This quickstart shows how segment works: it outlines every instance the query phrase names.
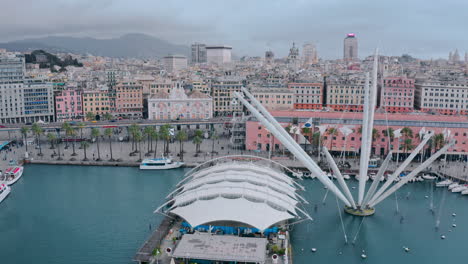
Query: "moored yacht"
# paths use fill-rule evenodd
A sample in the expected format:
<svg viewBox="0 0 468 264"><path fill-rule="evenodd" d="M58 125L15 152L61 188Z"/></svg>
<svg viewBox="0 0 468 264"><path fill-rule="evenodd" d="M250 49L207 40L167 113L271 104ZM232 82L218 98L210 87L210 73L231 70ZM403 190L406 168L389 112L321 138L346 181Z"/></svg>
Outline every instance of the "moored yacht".
<svg viewBox="0 0 468 264"><path fill-rule="evenodd" d="M460 186L460 184L458 183L453 183L449 185L448 188L450 190L454 189L455 188Z"/></svg>
<svg viewBox="0 0 468 264"><path fill-rule="evenodd" d="M451 190L453 193L461 192L468 189L468 185L461 185L457 187L456 187Z"/></svg>
<svg viewBox="0 0 468 264"><path fill-rule="evenodd" d="M468 195L468 188L464 190L460 193L463 195Z"/></svg>
<svg viewBox="0 0 468 264"><path fill-rule="evenodd" d="M170 159L171 158L166 158L162 157L164 158L149 159L145 159L141 162L140 167L140 169L145 170L157 170L172 169L181 167L185 163L183 162L175 162Z"/></svg>
<svg viewBox="0 0 468 264"><path fill-rule="evenodd" d="M20 166L14 166L16 167L11 167L7 168L4 174L0 176L0 182L9 185L11 185L18 181L21 177L23 173L24 167Z"/></svg>
<svg viewBox="0 0 468 264"><path fill-rule="evenodd" d="M453 183L453 181L449 179L445 179L447 180L441 181L436 183L436 187L444 187L448 186Z"/></svg>
<svg viewBox="0 0 468 264"><path fill-rule="evenodd" d="M9 185L4 184L0 184L0 203L6 198L11 191L11 187L7 186Z"/></svg>
<svg viewBox="0 0 468 264"><path fill-rule="evenodd" d="M438 177L435 176L432 176L428 174L424 174L422 177L423 179L428 180L434 180Z"/></svg>

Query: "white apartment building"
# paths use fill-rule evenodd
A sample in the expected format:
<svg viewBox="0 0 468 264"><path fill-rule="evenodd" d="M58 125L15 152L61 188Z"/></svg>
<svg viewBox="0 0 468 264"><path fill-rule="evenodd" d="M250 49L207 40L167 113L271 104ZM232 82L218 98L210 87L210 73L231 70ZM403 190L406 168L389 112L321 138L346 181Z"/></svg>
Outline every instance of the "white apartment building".
<svg viewBox="0 0 468 264"><path fill-rule="evenodd" d="M456 81L426 80L418 79L415 84L415 108L425 112L436 112L448 115L457 114L468 115L468 81Z"/></svg>
<svg viewBox="0 0 468 264"><path fill-rule="evenodd" d="M36 122L40 120L48 122L54 121L53 85L38 79L25 79L25 60L23 55L14 53L2 53L0 56L0 123L19 123Z"/></svg>
<svg viewBox="0 0 468 264"><path fill-rule="evenodd" d="M221 66L221 65L232 62L231 61L231 59L232 47L223 45L219 46L206 46L207 62L209 64L216 64Z"/></svg>
<svg viewBox="0 0 468 264"><path fill-rule="evenodd" d="M170 73L175 73L179 71L187 68L188 66L187 58L185 56L179 55L170 55L163 57L163 62L165 70Z"/></svg>

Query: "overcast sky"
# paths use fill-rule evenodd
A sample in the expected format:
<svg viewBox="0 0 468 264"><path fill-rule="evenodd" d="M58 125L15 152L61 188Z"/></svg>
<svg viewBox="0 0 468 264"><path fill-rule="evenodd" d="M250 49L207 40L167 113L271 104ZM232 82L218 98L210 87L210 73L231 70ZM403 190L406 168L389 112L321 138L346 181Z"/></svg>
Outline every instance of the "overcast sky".
<svg viewBox="0 0 468 264"><path fill-rule="evenodd" d="M462 57L468 49L468 0L391 0L387 1L373 0L237 0L233 1L215 0L52 0L0 0L0 42L39 36L56 35L86 36L101 38L114 37L127 33L146 33L174 43L188 45L195 41L211 44L230 44L237 55L263 56L266 49L272 49L277 56L285 56L294 41L301 47L305 41L315 42L320 56L326 58L342 58L343 39L347 33L355 33L359 41L359 54L361 58L370 54L375 47L379 47L382 53L388 55L400 55L406 52L416 57L429 58L447 57L450 50L458 48Z"/></svg>

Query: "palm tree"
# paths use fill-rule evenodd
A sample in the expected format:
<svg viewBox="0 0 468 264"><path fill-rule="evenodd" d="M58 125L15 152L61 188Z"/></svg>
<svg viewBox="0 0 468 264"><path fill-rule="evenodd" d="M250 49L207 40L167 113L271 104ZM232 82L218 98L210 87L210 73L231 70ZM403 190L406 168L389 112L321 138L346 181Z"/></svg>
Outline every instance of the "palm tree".
<svg viewBox="0 0 468 264"><path fill-rule="evenodd" d="M113 118L112 114L108 113L105 113L103 117L104 120L108 120L108 121L113 119Z"/></svg>
<svg viewBox="0 0 468 264"><path fill-rule="evenodd" d="M68 149L69 134L68 133L71 128L71 125L68 123L66 122L62 124L62 129L65 133L66 137L66 140L65 149Z"/></svg>
<svg viewBox="0 0 468 264"><path fill-rule="evenodd" d="M157 150L159 135L158 130L157 132L155 128L154 132L153 130L151 134L151 139L155 140L155 149L153 155L154 153L154 158L156 158L157 154Z"/></svg>
<svg viewBox="0 0 468 264"><path fill-rule="evenodd" d="M80 130L80 140L83 140L83 128L85 128L85 123L81 122L80 121L77 125L77 126Z"/></svg>
<svg viewBox="0 0 468 264"><path fill-rule="evenodd" d="M372 154L375 154L375 150L374 143L377 139L379 139L381 135L379 131L375 128L373 128L372 131L372 141L371 150L374 149L374 153Z"/></svg>
<svg viewBox="0 0 468 264"><path fill-rule="evenodd" d="M75 128L74 127L70 127L66 133L73 138L72 143L72 148L73 154L72 152L71 156L75 156L78 154L75 151L75 139L76 141L77 132Z"/></svg>
<svg viewBox="0 0 468 264"><path fill-rule="evenodd" d="M95 116L96 117L94 113L90 112L89 112L87 113L86 114L86 120L89 121L95 120Z"/></svg>
<svg viewBox="0 0 468 264"><path fill-rule="evenodd" d="M183 146L183 142L187 140L187 135L184 130L180 130L177 134L175 139L179 141L180 150L179 157L180 155L180 160L183 161L183 152L184 154Z"/></svg>
<svg viewBox="0 0 468 264"><path fill-rule="evenodd" d="M39 152L38 156L42 156L43 155L41 146L40 141L40 137L43 133L44 132L42 128L36 123L34 123L31 128L36 137L37 143L39 148Z"/></svg>
<svg viewBox="0 0 468 264"><path fill-rule="evenodd" d="M91 136L94 138L96 138L97 147L98 155L98 159L97 157L96 161L101 161L100 155L99 140L100 132L98 128L92 128L91 132Z"/></svg>
<svg viewBox="0 0 468 264"><path fill-rule="evenodd" d="M338 134L338 130L336 128L332 127L331 127L327 129L326 134L330 136L330 151L332 151L333 144L334 138Z"/></svg>
<svg viewBox="0 0 468 264"><path fill-rule="evenodd" d="M113 157L112 146L112 139L111 141L112 133L112 129L110 128L106 128L104 131L104 135L108 137L109 141L110 157L110 161L114 161Z"/></svg>
<svg viewBox="0 0 468 264"><path fill-rule="evenodd" d="M154 127L150 126L146 126L143 130L143 134L147 136L147 153L144 155L149 157L152 152L152 146L150 147L150 143L152 145L151 134L155 129Z"/></svg>
<svg viewBox="0 0 468 264"><path fill-rule="evenodd" d="M403 144L404 145L407 140L408 139L413 138L413 133L412 129L408 128L409 127L404 127L403 129L402 127L401 133L404 139ZM411 149L402 148L405 149L406 149L405 153L406 155L406 151ZM412 141L407 141L410 142Z"/></svg>
<svg viewBox="0 0 468 264"><path fill-rule="evenodd" d="M138 130L135 134L134 136L135 140L141 150L141 142L143 138L142 134L140 130ZM142 161L141 152L140 150L139 153L139 158L138 162L141 162Z"/></svg>
<svg viewBox="0 0 468 264"><path fill-rule="evenodd" d="M28 152L28 148L27 135L29 131L29 128L25 126L23 126L20 131L22 136L24 139L24 143L26 148L26 152Z"/></svg>
<svg viewBox="0 0 468 264"><path fill-rule="evenodd" d="M89 143L86 141L81 141L81 146L83 150L84 153L84 157L83 161L88 161L86 150L88 146L89 148Z"/></svg>
<svg viewBox="0 0 468 264"><path fill-rule="evenodd" d="M410 150L412 150L414 146L412 144L412 139L408 138L403 141L403 145L402 146L405 153Z"/></svg>
<svg viewBox="0 0 468 264"><path fill-rule="evenodd" d="M200 151L200 145L202 142L203 141L201 137L197 136L194 137L192 142L196 145L196 154L197 152L196 156Z"/></svg>
<svg viewBox="0 0 468 264"><path fill-rule="evenodd" d="M212 141L212 149L211 154L211 158L212 160L215 152L214 151L215 141L220 138L219 137L216 131L216 130L213 129L210 136Z"/></svg>
<svg viewBox="0 0 468 264"><path fill-rule="evenodd" d="M56 140L56 144L58 152L58 156L57 160L63 160L60 149L61 137L59 132L57 139Z"/></svg>
<svg viewBox="0 0 468 264"><path fill-rule="evenodd" d="M134 123L135 124L131 124L128 128L129 133L132 138L132 153L136 153L138 152L138 148L137 147L135 151L135 147L136 145L135 142L135 137L136 133L140 131L139 125Z"/></svg>
<svg viewBox="0 0 468 264"><path fill-rule="evenodd" d="M170 125L166 125L168 124L161 126L159 133L160 134L160 138L164 140L164 155L168 155L169 151L169 145L171 137L170 130Z"/></svg>
<svg viewBox="0 0 468 264"><path fill-rule="evenodd" d="M445 145L445 140L443 132L438 134L434 135L432 139L432 145L434 149L434 153L435 152L440 149Z"/></svg>
<svg viewBox="0 0 468 264"><path fill-rule="evenodd" d="M54 133L50 133L50 131L47 135L47 138L50 144L50 149L54 149L54 143L57 137L56 136Z"/></svg>
<svg viewBox="0 0 468 264"><path fill-rule="evenodd" d="M383 130L383 132L384 136L388 138L388 151L392 150L391 149L391 142L393 142L395 134L394 136L394 129L390 127L386 128L388 129Z"/></svg>

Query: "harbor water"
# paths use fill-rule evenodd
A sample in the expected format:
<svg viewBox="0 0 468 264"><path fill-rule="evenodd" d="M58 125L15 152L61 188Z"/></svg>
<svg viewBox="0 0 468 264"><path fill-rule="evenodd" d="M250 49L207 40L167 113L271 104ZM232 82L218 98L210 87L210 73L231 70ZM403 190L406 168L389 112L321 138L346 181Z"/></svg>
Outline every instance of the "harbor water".
<svg viewBox="0 0 468 264"><path fill-rule="evenodd" d="M70 264L121 264L132 263L131 258L163 217L152 213L163 202L165 197L183 177L184 169L161 171L141 171L136 168L116 167L27 165L23 177L12 188L12 193L0 206L0 249L1 263ZM330 192L322 204L326 191L317 180L300 181L308 190L302 195L311 203L304 208L314 217L314 222L303 222L294 226L292 231L293 259L294 264L319 263L440 263L464 263L468 257L467 235L468 231L468 197L450 193L446 188L438 188L431 191L431 184L427 182L408 184L379 205L374 216L362 218L342 214L342 206ZM432 197L434 201L434 214L429 209ZM440 223L438 230L434 229L438 219ZM344 238L343 227L347 235L347 245ZM367 255L367 259L361 259L362 254ZM316 252L311 252L311 248L317 248ZM350 186L357 186L356 180Z"/></svg>

